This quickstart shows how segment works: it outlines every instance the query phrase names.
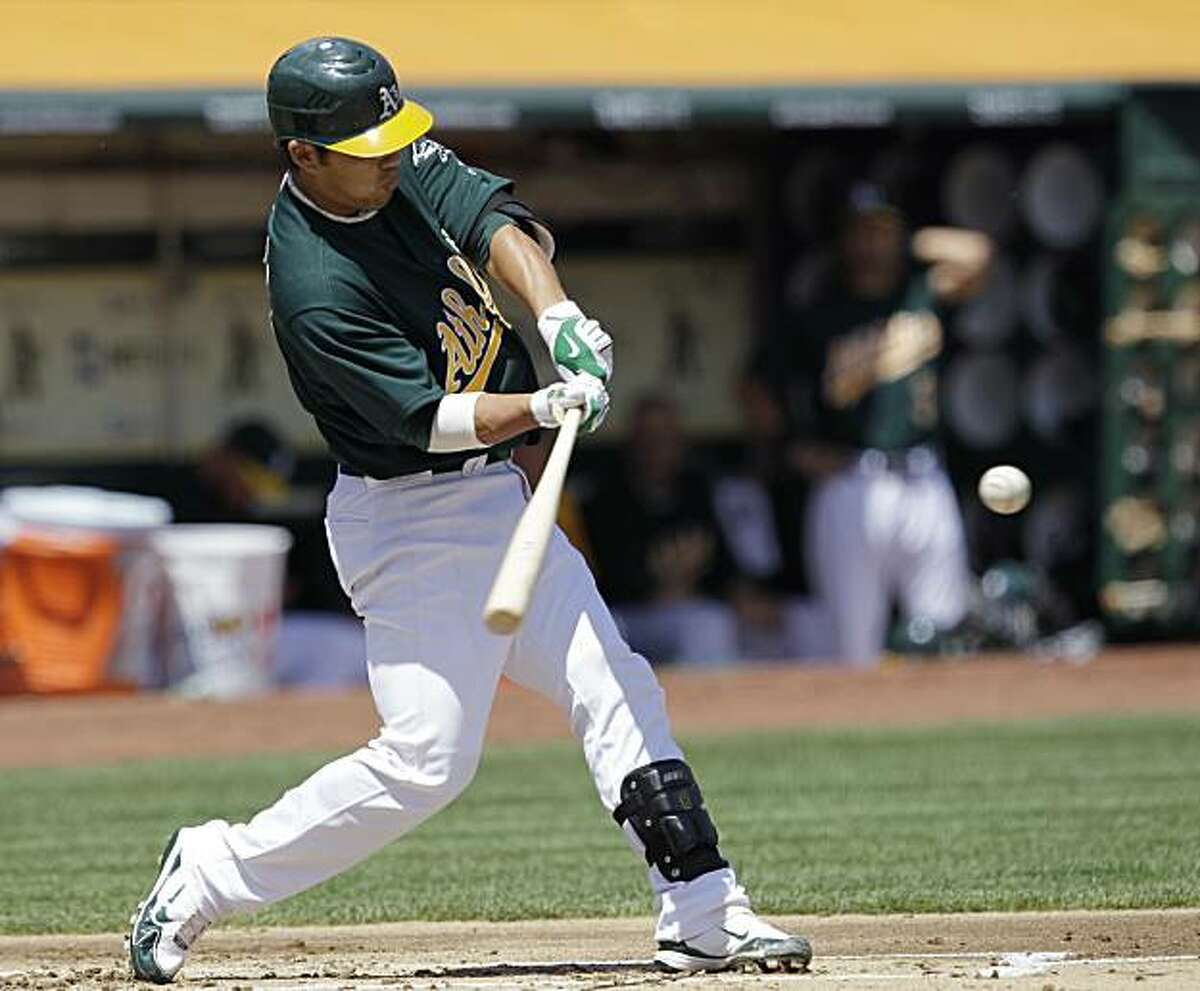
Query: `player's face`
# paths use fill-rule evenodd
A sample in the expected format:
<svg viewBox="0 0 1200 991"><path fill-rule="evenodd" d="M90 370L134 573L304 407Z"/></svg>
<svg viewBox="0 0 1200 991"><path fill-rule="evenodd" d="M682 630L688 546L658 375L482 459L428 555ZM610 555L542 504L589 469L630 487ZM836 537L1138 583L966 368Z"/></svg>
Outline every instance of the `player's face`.
<svg viewBox="0 0 1200 991"><path fill-rule="evenodd" d="M363 211L378 209L387 204L396 188L401 151L378 158L358 158L330 150L320 151L314 146L292 141L291 156L300 182L307 194L313 197L320 206L335 213L349 216Z"/></svg>
<svg viewBox="0 0 1200 991"><path fill-rule="evenodd" d="M399 152L378 158L358 158L330 151L324 158L325 178L329 191L341 201L360 211L381 208L390 200L398 181Z"/></svg>
<svg viewBox="0 0 1200 991"><path fill-rule="evenodd" d="M900 219L886 212L861 214L850 221L844 235L842 249L847 278L851 289L856 295L871 298L885 296L894 291L903 273L905 256L904 227Z"/></svg>
<svg viewBox="0 0 1200 991"><path fill-rule="evenodd" d="M652 485L661 484L674 476L683 460L683 440L677 412L671 404L662 402L650 402L637 411L631 435L635 439L633 449L635 469L640 479Z"/></svg>

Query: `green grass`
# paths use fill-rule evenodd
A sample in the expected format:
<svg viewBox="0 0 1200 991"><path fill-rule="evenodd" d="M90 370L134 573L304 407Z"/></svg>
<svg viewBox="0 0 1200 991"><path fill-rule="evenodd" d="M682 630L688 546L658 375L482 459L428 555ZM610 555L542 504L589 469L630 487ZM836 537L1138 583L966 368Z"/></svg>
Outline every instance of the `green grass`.
<svg viewBox="0 0 1200 991"><path fill-rule="evenodd" d="M1200 906L1200 720L1171 718L1082 721L928 730L756 734L690 741L688 749L723 837L723 847L761 908L771 912L870 912ZM262 923L364 922L401 919L522 918L649 913L643 873L600 805L574 746L493 750L466 796L415 832L349 873L255 917ZM161 845L174 825L213 817L244 818L321 763L322 754L0 773L0 932L118 930L151 876Z"/></svg>

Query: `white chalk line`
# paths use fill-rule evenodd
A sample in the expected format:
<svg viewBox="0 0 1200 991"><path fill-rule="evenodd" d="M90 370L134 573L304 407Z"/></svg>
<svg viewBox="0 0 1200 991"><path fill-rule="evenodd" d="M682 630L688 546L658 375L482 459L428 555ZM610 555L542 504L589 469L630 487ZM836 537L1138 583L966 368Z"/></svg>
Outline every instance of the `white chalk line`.
<svg viewBox="0 0 1200 991"><path fill-rule="evenodd" d="M1041 952L912 954L834 956L819 958L825 960L915 960L930 959L972 961L989 960L988 964L976 970L972 976L978 978L1016 978L1041 976L1060 967L1133 965L1193 962L1200 961L1200 955L1190 954L1131 957L1086 958L1059 951ZM928 971L910 974L884 974L863 972L850 974L820 973L821 980L840 981L865 980L917 980L932 976Z"/></svg>
<svg viewBox="0 0 1200 991"><path fill-rule="evenodd" d="M824 961L884 960L920 960L927 959L956 960L968 960L1009 957L1018 955L1016 951L975 951L977 952L933 953L857 954L847 955L817 954L817 959ZM1047 951L1035 954L1048 959L1053 957L1059 961L1090 964L1151 962L1179 962L1200 960L1200 954L1114 957L1099 958L1083 957L1065 952ZM1020 955L1032 955L1023 951Z"/></svg>

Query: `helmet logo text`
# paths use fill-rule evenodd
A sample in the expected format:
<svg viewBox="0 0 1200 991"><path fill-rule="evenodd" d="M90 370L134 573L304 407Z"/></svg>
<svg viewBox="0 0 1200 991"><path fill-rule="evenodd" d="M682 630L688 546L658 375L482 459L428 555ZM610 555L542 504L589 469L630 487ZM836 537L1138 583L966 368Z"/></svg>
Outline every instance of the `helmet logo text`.
<svg viewBox="0 0 1200 991"><path fill-rule="evenodd" d="M388 119L400 111L402 101L399 90L398 84L394 83L389 86L380 86L379 93L382 108L380 114L380 120Z"/></svg>

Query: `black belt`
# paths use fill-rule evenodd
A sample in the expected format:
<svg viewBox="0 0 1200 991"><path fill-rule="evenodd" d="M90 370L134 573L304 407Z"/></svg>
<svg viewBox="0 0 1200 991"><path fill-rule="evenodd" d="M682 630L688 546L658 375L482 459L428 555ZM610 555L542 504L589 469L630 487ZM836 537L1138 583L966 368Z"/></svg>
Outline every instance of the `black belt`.
<svg viewBox="0 0 1200 991"><path fill-rule="evenodd" d="M439 462L426 468L384 476L369 476L383 480L406 477L428 473L436 475L440 474L461 473L464 466L470 461L478 459L480 455L474 454L454 460L445 462ZM488 465L508 460L511 454L509 450L489 449L486 454L485 464ZM339 473L352 477L367 477L365 473L339 462L338 467Z"/></svg>

